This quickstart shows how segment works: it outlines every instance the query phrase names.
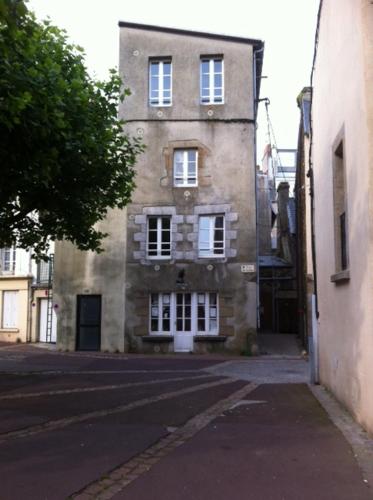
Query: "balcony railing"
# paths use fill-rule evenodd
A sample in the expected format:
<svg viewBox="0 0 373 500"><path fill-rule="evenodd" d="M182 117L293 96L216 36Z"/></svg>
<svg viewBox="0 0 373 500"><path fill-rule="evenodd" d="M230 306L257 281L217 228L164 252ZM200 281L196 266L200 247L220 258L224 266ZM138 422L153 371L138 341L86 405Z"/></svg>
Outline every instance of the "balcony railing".
<svg viewBox="0 0 373 500"><path fill-rule="evenodd" d="M48 261L40 261L37 265L37 272L36 283L42 285L52 284L53 280L53 255L51 255Z"/></svg>

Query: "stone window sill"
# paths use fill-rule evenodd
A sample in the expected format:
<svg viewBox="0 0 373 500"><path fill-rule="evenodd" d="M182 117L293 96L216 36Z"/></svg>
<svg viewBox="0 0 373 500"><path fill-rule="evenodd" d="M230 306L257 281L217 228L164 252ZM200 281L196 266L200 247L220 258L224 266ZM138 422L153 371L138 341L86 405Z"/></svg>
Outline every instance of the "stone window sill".
<svg viewBox="0 0 373 500"><path fill-rule="evenodd" d="M350 280L350 274L349 270L344 270L330 276L330 281L337 284L347 282Z"/></svg>
<svg viewBox="0 0 373 500"><path fill-rule="evenodd" d="M227 338L226 336L220 335L197 335L193 337L196 342L206 342L204 341L211 342L224 342Z"/></svg>
<svg viewBox="0 0 373 500"><path fill-rule="evenodd" d="M147 336L142 336L142 340L145 342L153 342L157 343L164 342L172 342L174 338L172 335L145 335Z"/></svg>
<svg viewBox="0 0 373 500"><path fill-rule="evenodd" d="M19 328L0 328L0 333L17 333L19 332Z"/></svg>

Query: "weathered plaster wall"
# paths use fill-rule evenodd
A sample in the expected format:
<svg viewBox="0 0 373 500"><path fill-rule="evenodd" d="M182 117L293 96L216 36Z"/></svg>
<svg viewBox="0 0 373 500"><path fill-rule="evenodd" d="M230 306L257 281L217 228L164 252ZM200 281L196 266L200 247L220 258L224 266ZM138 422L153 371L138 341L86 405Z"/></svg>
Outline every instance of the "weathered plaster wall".
<svg viewBox="0 0 373 500"><path fill-rule="evenodd" d="M370 387L373 376L373 360L372 255L372 179L373 157L372 141L373 133L372 85L373 59L372 41L373 33L373 4L366 0L339 0L337 10L333 1L325 0L322 8L319 43L314 76L313 119L314 138L313 159L315 174L315 206L318 284L320 317L319 333L320 337L320 374L322 383L328 386L366 428L373 432L373 392ZM334 253L333 192L332 177L333 145L341 130L344 135L344 158L346 173L347 210L348 220L349 281L333 283L329 280L336 267Z"/></svg>
<svg viewBox="0 0 373 500"><path fill-rule="evenodd" d="M124 78L124 82L131 90L131 95L121 107L120 112L125 119L132 119L139 120L146 119L165 120L181 119L185 120L212 119L253 118L253 106L252 49L251 45L218 40L135 29L120 28L120 73ZM224 55L225 93L225 104L217 106L200 105L199 101L200 69L200 58L204 55ZM172 106L159 108L148 105L148 73L149 57L167 57L172 57L173 86L173 93ZM209 109L214 111L212 117L208 113ZM161 110L163 115L158 116Z"/></svg>
<svg viewBox="0 0 373 500"><path fill-rule="evenodd" d="M55 255L54 304L58 304L57 315L57 344L60 349L75 350L76 344L76 322L77 294L98 294L102 296L101 350L113 352L117 350L124 351L125 268L126 220L126 210L110 210L105 220L98 227L110 235L103 242L104 253L99 254L80 251L69 242L60 242L56 244Z"/></svg>

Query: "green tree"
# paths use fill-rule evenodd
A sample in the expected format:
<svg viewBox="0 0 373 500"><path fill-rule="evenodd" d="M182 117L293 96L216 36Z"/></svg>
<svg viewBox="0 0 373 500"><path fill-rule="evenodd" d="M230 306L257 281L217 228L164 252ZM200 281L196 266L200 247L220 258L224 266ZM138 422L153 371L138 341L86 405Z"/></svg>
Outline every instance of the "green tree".
<svg viewBox="0 0 373 500"><path fill-rule="evenodd" d="M134 166L137 156L143 149L142 143L123 134L123 122L118 119L117 106L130 91L123 88L121 80L113 69L107 82L96 81L90 77L84 63L84 55L82 49L69 43L65 32L45 21L37 22L33 13L28 10L23 0L0 0L0 247L15 245L25 248L33 248L35 255L41 256L48 246L48 240L69 240L82 250L101 251L100 242L105 235L93 226L105 217L108 208L123 208L129 201L134 185Z"/></svg>

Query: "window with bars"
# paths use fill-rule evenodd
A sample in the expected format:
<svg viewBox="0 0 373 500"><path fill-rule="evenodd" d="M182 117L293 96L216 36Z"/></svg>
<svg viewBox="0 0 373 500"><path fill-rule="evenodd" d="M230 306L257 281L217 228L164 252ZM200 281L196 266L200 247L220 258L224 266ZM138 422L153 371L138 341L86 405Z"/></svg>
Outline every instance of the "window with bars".
<svg viewBox="0 0 373 500"><path fill-rule="evenodd" d="M171 60L151 60L149 66L149 102L151 106L171 106L172 102L172 65Z"/></svg>
<svg viewBox="0 0 373 500"><path fill-rule="evenodd" d="M218 326L217 322L218 320L218 312L217 293L197 293L197 330L199 334L217 334Z"/></svg>
<svg viewBox="0 0 373 500"><path fill-rule="evenodd" d="M224 101L224 80L223 57L214 57L208 58L202 57L200 65L200 99L202 104L222 104Z"/></svg>
<svg viewBox="0 0 373 500"><path fill-rule="evenodd" d="M2 270L8 272L13 272L15 271L16 259L16 250L13 246L8 248L4 248L2 251Z"/></svg>
<svg viewBox="0 0 373 500"><path fill-rule="evenodd" d="M174 186L179 187L191 187L198 185L197 172L198 153L197 149L189 149L185 150L175 150L174 153L173 171L174 175Z"/></svg>
<svg viewBox="0 0 373 500"><path fill-rule="evenodd" d="M167 293L163 293L159 294L151 294L150 303L150 329L151 333L155 334L170 333L171 307L171 294Z"/></svg>
<svg viewBox="0 0 373 500"><path fill-rule="evenodd" d="M171 216L149 216L148 219L147 242L147 257L150 259L167 259L171 258Z"/></svg>
<svg viewBox="0 0 373 500"><path fill-rule="evenodd" d="M209 215L207 216L200 216L199 221L198 249L199 257L224 257L224 215Z"/></svg>

